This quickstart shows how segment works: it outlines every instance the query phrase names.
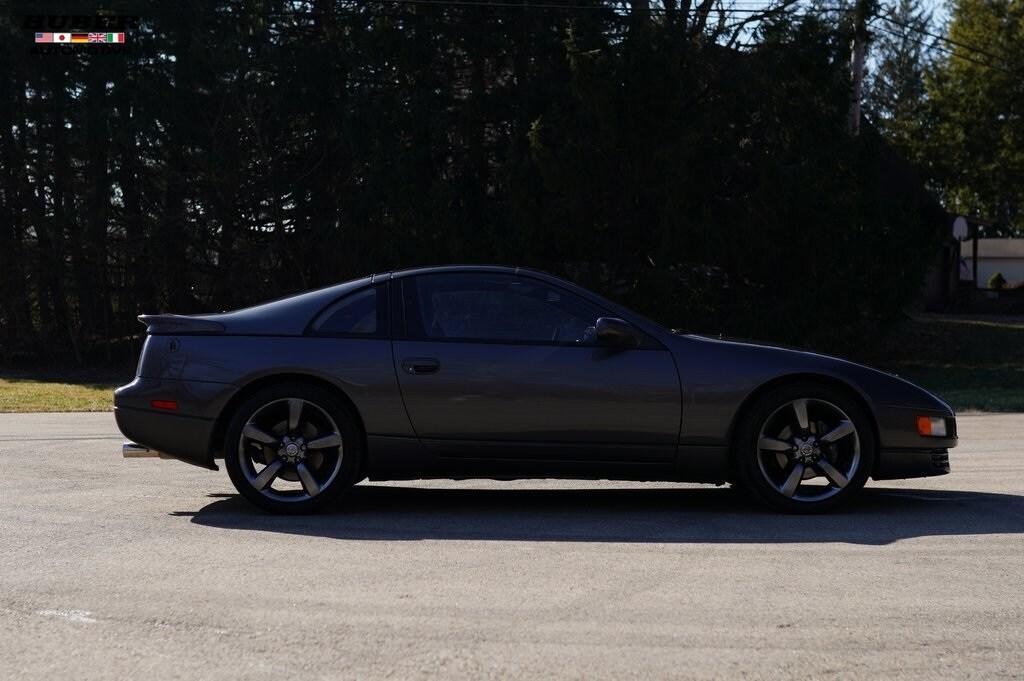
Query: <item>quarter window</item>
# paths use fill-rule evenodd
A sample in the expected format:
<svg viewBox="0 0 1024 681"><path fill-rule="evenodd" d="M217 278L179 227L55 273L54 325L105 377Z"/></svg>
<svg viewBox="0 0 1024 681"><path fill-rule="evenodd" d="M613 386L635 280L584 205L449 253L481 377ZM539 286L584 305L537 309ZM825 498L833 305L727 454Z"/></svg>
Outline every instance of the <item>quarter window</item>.
<svg viewBox="0 0 1024 681"><path fill-rule="evenodd" d="M351 294L333 304L322 313L313 325L313 331L318 334L329 335L376 335L378 330L378 287L371 287Z"/></svg>
<svg viewBox="0 0 1024 681"><path fill-rule="evenodd" d="M604 313L600 308L568 292L531 278L499 274L474 274L422 275L414 278L412 285L415 294L408 299L413 309L407 309L406 317L415 325L420 323L422 336L431 339L481 340L497 342L510 342L582 344L592 342L594 322Z"/></svg>

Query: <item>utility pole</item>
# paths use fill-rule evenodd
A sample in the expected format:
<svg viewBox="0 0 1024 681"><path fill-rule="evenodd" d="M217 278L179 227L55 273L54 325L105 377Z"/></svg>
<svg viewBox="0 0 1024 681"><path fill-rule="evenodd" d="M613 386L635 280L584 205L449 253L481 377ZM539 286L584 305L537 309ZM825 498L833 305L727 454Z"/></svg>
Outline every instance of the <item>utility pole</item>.
<svg viewBox="0 0 1024 681"><path fill-rule="evenodd" d="M853 10L854 30L851 63L852 86L848 125L850 134L854 136L859 135L861 115L861 104L863 93L863 78L868 38L867 21L875 8L876 0L856 0Z"/></svg>

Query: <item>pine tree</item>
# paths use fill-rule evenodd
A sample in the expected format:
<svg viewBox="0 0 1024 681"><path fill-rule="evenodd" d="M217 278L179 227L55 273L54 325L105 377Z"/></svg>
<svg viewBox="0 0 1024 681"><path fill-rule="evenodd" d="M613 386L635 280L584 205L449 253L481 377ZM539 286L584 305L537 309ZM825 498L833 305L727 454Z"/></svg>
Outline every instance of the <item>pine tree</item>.
<svg viewBox="0 0 1024 681"><path fill-rule="evenodd" d="M929 44L934 41L925 34L932 32L932 11L914 0L898 0L897 4L882 8L873 37L872 48L873 64L865 93L867 107L871 120L882 133L905 153L913 155L919 148L918 142L924 122L927 95L925 78L930 62Z"/></svg>
<svg viewBox="0 0 1024 681"><path fill-rule="evenodd" d="M1007 0L958 0L953 9L949 33L951 53L942 55L926 79L930 110L926 121L927 149L937 184L942 190L947 209L991 220L992 233L1024 234L1024 3Z"/></svg>

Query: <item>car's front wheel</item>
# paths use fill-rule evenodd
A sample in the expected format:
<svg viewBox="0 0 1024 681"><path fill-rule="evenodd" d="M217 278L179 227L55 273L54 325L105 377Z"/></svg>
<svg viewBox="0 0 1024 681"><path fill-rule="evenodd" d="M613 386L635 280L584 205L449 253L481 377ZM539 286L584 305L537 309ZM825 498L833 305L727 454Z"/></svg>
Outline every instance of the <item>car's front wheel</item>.
<svg viewBox="0 0 1024 681"><path fill-rule="evenodd" d="M875 461L876 442L870 417L859 403L843 391L811 383L784 385L765 394L749 409L738 430L736 444L737 467L742 487L773 507L790 512L816 512L833 508L858 492L866 482Z"/></svg>
<svg viewBox="0 0 1024 681"><path fill-rule="evenodd" d="M289 383L266 387L258 391L240 405L227 428L224 449L225 463L230 477L237 490L250 501L263 509L277 513L307 513L318 509L335 499L353 484L362 448L362 439L358 423L345 404L327 390L312 385Z"/></svg>

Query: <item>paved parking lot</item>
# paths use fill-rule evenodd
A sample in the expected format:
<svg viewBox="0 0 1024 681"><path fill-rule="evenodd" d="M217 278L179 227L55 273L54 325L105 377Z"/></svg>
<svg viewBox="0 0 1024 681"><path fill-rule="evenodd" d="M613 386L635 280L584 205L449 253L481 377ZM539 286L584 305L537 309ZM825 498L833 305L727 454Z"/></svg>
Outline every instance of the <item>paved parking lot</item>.
<svg viewBox="0 0 1024 681"><path fill-rule="evenodd" d="M762 512L723 488L600 482L433 482L359 485L348 506L317 517L281 518L261 514L237 498L226 476L172 461L122 460L111 414L0 415L0 679L419 678L601 677L900 678L1022 677L1024 666L1024 414L961 417L962 446L952 454L952 476L872 485L858 505L834 516L793 517Z"/></svg>

